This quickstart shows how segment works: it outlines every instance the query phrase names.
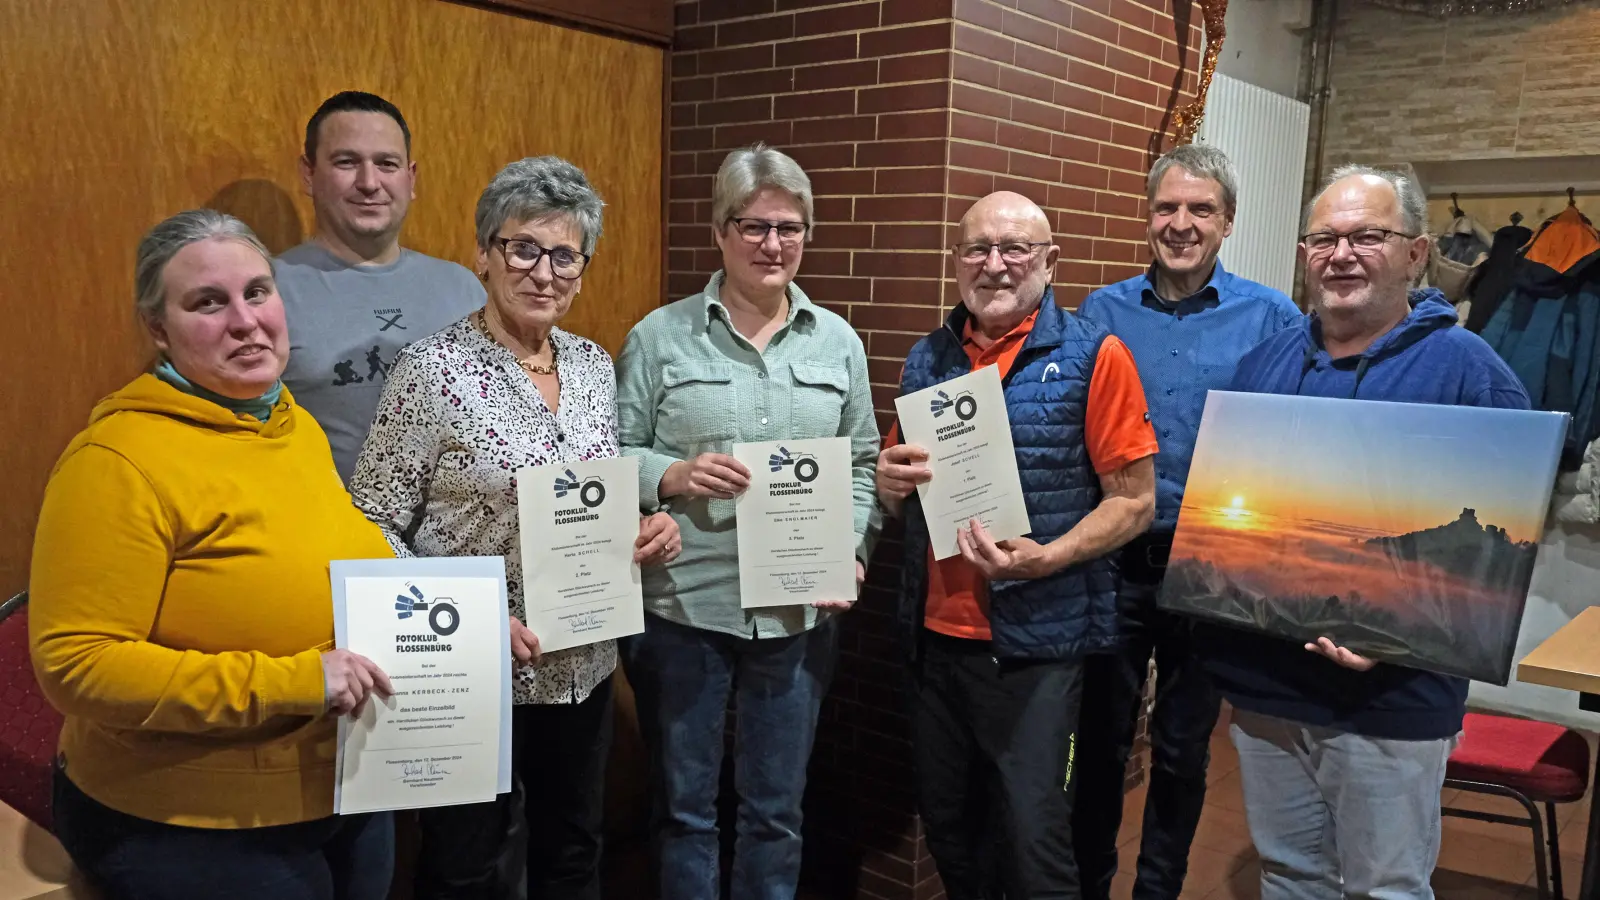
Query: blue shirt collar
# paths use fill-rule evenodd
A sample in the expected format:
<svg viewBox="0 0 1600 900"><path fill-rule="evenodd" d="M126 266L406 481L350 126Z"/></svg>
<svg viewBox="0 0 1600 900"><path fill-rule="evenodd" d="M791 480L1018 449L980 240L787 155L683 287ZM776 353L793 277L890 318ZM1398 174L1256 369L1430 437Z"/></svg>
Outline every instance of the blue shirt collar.
<svg viewBox="0 0 1600 900"><path fill-rule="evenodd" d="M1140 294L1141 305L1162 312L1182 317L1219 306L1224 302L1223 290L1231 276L1218 258L1215 262L1211 275L1199 291L1181 300L1175 305L1162 300L1155 289L1156 267L1154 262L1147 268Z"/></svg>

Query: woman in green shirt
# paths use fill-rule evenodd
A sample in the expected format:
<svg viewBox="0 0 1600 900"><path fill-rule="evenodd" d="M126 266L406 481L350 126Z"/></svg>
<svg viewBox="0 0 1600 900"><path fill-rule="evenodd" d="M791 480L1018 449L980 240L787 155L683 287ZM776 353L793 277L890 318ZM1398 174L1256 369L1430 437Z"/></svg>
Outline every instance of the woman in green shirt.
<svg viewBox="0 0 1600 900"><path fill-rule="evenodd" d="M732 694L737 712L735 783L739 798L731 895L742 900L793 900L801 864L801 799L821 700L828 688L837 651L835 615L851 606L854 596L817 604L745 610L740 603L735 499L748 485L749 472L730 455L733 443L845 436L851 440L858 589L882 521L873 486L879 442L862 342L843 318L816 305L793 283L814 218L810 180L789 156L760 144L728 154L716 176L712 200L713 233L724 263L702 292L652 312L631 331L617 363L619 432L624 453L639 458L641 505L666 507L682 531L682 553L673 564L643 572L647 630L622 646L625 669L637 695L641 723L653 757L662 900L692 900L720 896L716 810L725 713Z"/></svg>

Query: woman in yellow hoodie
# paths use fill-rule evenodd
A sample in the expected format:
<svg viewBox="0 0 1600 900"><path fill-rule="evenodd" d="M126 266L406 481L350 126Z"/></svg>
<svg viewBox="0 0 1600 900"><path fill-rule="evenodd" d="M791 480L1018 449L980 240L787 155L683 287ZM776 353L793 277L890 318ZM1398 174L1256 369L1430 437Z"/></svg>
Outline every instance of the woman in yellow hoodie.
<svg viewBox="0 0 1600 900"><path fill-rule="evenodd" d="M212 210L179 213L154 227L138 246L135 307L163 357L157 367L101 402L54 467L37 527L31 571L30 636L35 671L48 698L66 717L59 745L54 807L57 832L77 865L112 896L146 898L272 898L276 900L380 900L387 892L393 860L393 829L389 815L332 816L336 715L360 711L370 693L389 694L388 679L369 659L334 648L329 560L392 556L380 531L355 509L337 476L326 436L279 383L290 345L267 251L243 222Z"/></svg>

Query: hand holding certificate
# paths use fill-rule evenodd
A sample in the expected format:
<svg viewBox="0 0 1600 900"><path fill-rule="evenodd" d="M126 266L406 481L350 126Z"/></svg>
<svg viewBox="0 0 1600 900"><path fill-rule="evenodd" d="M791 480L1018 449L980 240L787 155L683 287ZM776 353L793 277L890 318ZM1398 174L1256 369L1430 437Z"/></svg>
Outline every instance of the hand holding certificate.
<svg viewBox="0 0 1600 900"><path fill-rule="evenodd" d="M386 672L395 692L384 701L370 696L358 718L340 717L334 811L342 814L484 802L510 790L510 668L504 562L498 557L334 561L331 565L337 646L364 656Z"/></svg>
<svg viewBox="0 0 1600 900"><path fill-rule="evenodd" d="M896 406L905 443L921 446L930 453L926 464L934 477L917 487L936 560L958 555L957 531L977 518L995 542L1020 537L1032 530L1021 488L1007 411L997 367L990 366L921 391L899 397Z"/></svg>
<svg viewBox="0 0 1600 900"><path fill-rule="evenodd" d="M856 596L856 540L851 482L852 464L849 438L840 437L794 441L735 443L732 455L751 472L749 487L737 497L737 526L741 605L746 608L854 600Z"/></svg>
<svg viewBox="0 0 1600 900"><path fill-rule="evenodd" d="M640 633L644 630L642 588L635 551L640 529L637 458L622 457L520 469L517 478L526 624L538 638L544 653Z"/></svg>

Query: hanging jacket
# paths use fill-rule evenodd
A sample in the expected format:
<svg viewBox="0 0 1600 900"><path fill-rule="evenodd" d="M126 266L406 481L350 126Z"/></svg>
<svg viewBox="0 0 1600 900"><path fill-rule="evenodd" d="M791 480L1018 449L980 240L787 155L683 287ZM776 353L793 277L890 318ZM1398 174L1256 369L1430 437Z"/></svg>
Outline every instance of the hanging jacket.
<svg viewBox="0 0 1600 900"><path fill-rule="evenodd" d="M1542 225L1516 265L1512 286L1482 331L1482 337L1504 359L1526 387L1535 409L1572 413L1573 417L1563 454L1563 469L1576 469L1583 449L1600 434L1600 374L1595 371L1600 361L1600 236L1576 208L1572 207Z"/></svg>
<svg viewBox="0 0 1600 900"><path fill-rule="evenodd" d="M1487 230L1475 220L1468 216L1462 215L1455 218L1450 224L1436 239L1436 243L1443 255L1451 261L1470 266L1476 265L1490 250L1493 238Z"/></svg>
<svg viewBox="0 0 1600 900"><path fill-rule="evenodd" d="M1470 293L1471 306L1464 326L1474 333L1481 333L1513 285L1516 270L1520 257L1520 251L1532 239L1534 232L1525 226L1509 225L1495 231L1487 260L1479 268L1478 277Z"/></svg>

